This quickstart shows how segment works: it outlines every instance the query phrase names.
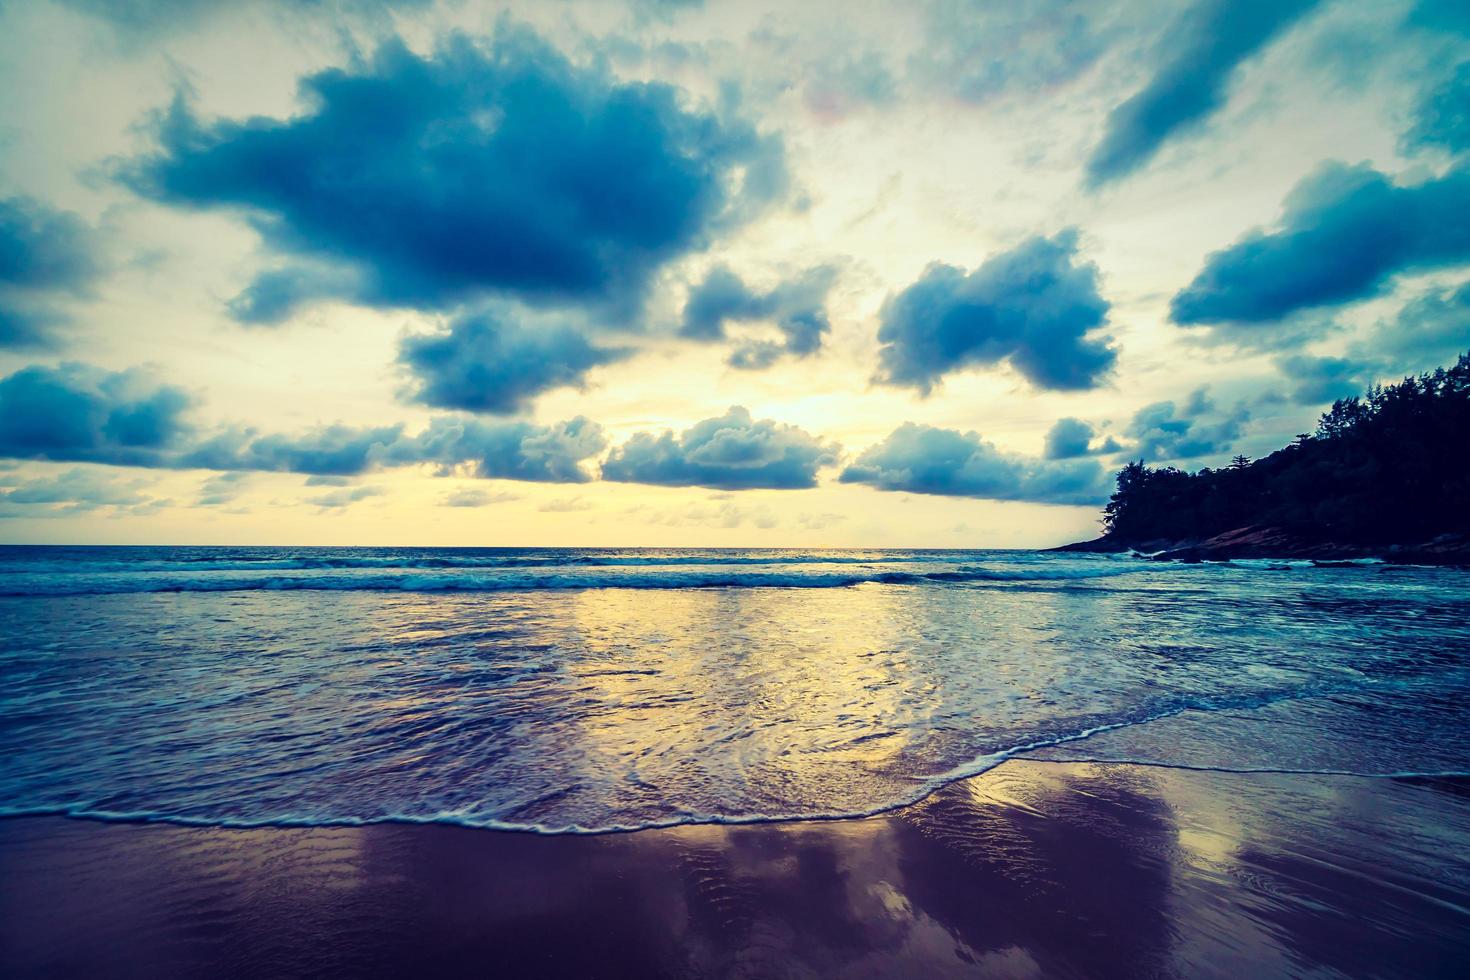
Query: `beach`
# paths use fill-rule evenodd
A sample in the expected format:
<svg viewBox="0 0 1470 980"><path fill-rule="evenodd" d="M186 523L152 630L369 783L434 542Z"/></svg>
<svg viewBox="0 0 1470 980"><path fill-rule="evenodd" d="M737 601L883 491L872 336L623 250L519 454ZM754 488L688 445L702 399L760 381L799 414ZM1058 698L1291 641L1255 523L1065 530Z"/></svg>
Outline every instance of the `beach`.
<svg viewBox="0 0 1470 980"><path fill-rule="evenodd" d="M1470 684L1470 594L1463 570L1370 563L1251 562L1187 565L1114 555L1018 552L576 549L0 548L8 594L0 608L0 977L550 976L555 977L1425 977L1461 975L1470 953Z"/></svg>
<svg viewBox="0 0 1470 980"><path fill-rule="evenodd" d="M1014 760L893 812L857 819L690 826L628 833L551 835L415 824L233 829L27 816L0 821L0 972L8 977L359 976L1114 976L1454 976L1470 956L1470 780L1192 771L1161 767Z"/></svg>

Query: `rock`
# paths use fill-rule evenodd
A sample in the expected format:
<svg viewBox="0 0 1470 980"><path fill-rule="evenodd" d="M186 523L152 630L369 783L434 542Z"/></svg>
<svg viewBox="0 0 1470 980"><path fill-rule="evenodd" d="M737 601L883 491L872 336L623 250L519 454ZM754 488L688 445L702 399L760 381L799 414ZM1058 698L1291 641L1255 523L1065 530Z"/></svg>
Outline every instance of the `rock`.
<svg viewBox="0 0 1470 980"><path fill-rule="evenodd" d="M1319 567L1341 567L1352 564L1352 559L1379 558L1392 564L1470 565L1470 533L1443 534L1423 543L1371 544L1339 542L1277 527L1247 526L1208 537L1175 541L1162 540L1126 541L1109 535L1049 550L1076 553L1119 553L1131 551L1158 561L1176 561L1190 563L1239 559L1312 559Z"/></svg>

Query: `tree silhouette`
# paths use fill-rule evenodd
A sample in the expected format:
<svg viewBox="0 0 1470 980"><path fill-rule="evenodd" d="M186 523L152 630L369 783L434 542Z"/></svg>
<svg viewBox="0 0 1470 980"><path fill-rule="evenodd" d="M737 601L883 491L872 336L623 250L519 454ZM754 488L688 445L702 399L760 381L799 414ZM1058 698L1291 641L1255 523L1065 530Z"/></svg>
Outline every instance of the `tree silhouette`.
<svg viewBox="0 0 1470 980"><path fill-rule="evenodd" d="M1129 463L1118 473L1117 488L1104 511L1103 524L1110 537L1123 544L1206 537L1246 526L1280 527L1305 537L1362 545L1419 542L1439 534L1470 530L1470 355L1467 351L1452 367L1405 378L1396 385L1371 387L1364 396L1338 400L1321 417L1315 434L1298 436L1292 444L1254 462L1237 455L1228 469L1188 473L1172 467L1148 468L1142 461Z"/></svg>

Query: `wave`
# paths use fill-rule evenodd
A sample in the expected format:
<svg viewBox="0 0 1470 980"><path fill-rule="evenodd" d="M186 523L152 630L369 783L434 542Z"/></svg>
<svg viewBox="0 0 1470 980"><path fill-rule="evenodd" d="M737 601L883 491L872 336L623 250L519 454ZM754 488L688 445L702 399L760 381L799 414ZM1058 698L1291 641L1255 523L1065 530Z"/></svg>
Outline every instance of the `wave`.
<svg viewBox="0 0 1470 980"><path fill-rule="evenodd" d="M53 817L109 823L136 823L205 828L243 829L329 828L386 825L434 825L551 836L599 836L712 825L739 826L785 823L848 821L882 816L918 804L953 783L979 776L1013 758L1009 755L976 772L934 785L927 783L914 795L862 809L792 813L762 813L739 815L693 813L669 819L595 825L558 825L468 817L454 811L421 815L393 814L369 817L287 817L252 819L207 817L151 811L114 811L83 806L29 807L0 807L0 819ZM1064 760L1026 759L1029 763L1058 766L1096 764L1123 765L1188 772L1230 775L1284 775L1399 780L1470 779L1470 770L1397 770L1393 771L1268 767L1234 768L1118 758L1081 758Z"/></svg>
<svg viewBox="0 0 1470 980"><path fill-rule="evenodd" d="M1344 777L1370 779L1470 779L1470 770L1453 769L1439 770L1378 770L1335 768L1248 766L1241 767L1195 764L1122 756L1086 756L1060 759L1031 759L1030 762L1049 765L1121 765L1188 772L1213 773L1236 775L1294 775Z"/></svg>
<svg viewBox="0 0 1470 980"><path fill-rule="evenodd" d="M521 572L502 570L384 574L334 574L186 576L177 574L121 575L74 574L0 579L0 597L199 592L282 591L473 592L608 589L681 589L760 588L801 589L846 588L863 585L913 585L994 582L1061 582L1114 576L1141 569L1006 569L964 567L954 570L927 572L904 571L820 572L704 571Z"/></svg>
<svg viewBox="0 0 1470 980"><path fill-rule="evenodd" d="M945 553L865 556L808 554L774 555L683 554L679 555L603 555L576 553L563 555L420 556L303 556L283 558L193 558L128 560L91 558L76 560L0 562L0 571L15 573L106 573L270 571L315 570L477 570L575 567L608 568L631 567L849 565L878 565L956 562L957 555Z"/></svg>
<svg viewBox="0 0 1470 980"><path fill-rule="evenodd" d="M980 755L933 776L916 779L914 791L863 808L732 814L683 810L678 816L629 822L552 824L465 815L462 809L421 814L393 812L369 816L341 815L284 815L261 818L193 815L147 810L117 811L86 804L63 806L0 806L0 818L51 816L100 821L241 829L309 827L354 827L384 824L442 825L546 835L602 835L705 825L742 825L865 819L913 806L950 785L985 774L1011 759L1026 758L1028 753L1087 740L1099 734L1143 726L1192 711L1231 711L1331 695L1354 685L1321 682L1269 692L1211 696L1185 696L1139 706L1129 713L1068 732L1044 734ZM1128 764L1189 771L1246 774L1282 774L1382 778L1470 778L1470 770L1373 770L1211 767L1149 760L1100 757L1058 760L1036 759L1028 761L1057 765L1094 763Z"/></svg>

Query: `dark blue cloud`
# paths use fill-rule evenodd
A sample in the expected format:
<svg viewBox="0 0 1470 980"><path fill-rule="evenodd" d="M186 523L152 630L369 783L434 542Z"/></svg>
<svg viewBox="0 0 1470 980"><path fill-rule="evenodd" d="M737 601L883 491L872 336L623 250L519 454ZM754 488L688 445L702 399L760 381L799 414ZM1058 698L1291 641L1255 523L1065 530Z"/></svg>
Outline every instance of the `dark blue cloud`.
<svg viewBox="0 0 1470 980"><path fill-rule="evenodd" d="M356 475L377 468L390 448L398 443L402 434L402 426L368 427L364 428L335 424L297 435L274 434L258 435L248 430L228 430L198 444L174 461L171 465L187 468L284 472L332 476Z"/></svg>
<svg viewBox="0 0 1470 980"><path fill-rule="evenodd" d="M1437 32L1453 33L1470 36L1470 10L1462 0L1419 0L1410 13L1409 22L1415 26Z"/></svg>
<svg viewBox="0 0 1470 980"><path fill-rule="evenodd" d="M1367 356L1385 359L1397 370L1421 370L1453 359L1455 355L1470 348L1470 281L1454 287L1426 291L1407 302L1393 319L1379 324L1369 339L1370 349Z"/></svg>
<svg viewBox="0 0 1470 980"><path fill-rule="evenodd" d="M506 415L524 410L536 395L562 387L583 388L585 375L594 368L630 356L631 349L601 347L591 344L581 332L563 324L528 324L512 319L508 312L483 312L458 318L443 333L405 337L401 344L399 360L414 377L413 399L429 406Z"/></svg>
<svg viewBox="0 0 1470 980"><path fill-rule="evenodd" d="M1273 321L1305 309L1342 304L1372 295L1399 273L1426 270L1470 260L1470 223L1456 218L1470 213L1470 169L1453 169L1441 177L1410 186L1400 185L1368 166L1330 163L1299 183L1287 197L1278 230L1252 232L1234 244L1209 256L1193 282L1173 297L1170 315L1180 325L1228 322L1257 323Z"/></svg>
<svg viewBox="0 0 1470 980"><path fill-rule="evenodd" d="M1201 0L1181 16L1162 42L1160 64L1144 88L1110 113L1103 138L1087 162L1086 173L1089 184L1096 186L1124 177L1146 164L1168 140L1196 128L1225 102L1229 82L1239 66L1318 4L1318 0Z"/></svg>
<svg viewBox="0 0 1470 980"><path fill-rule="evenodd" d="M725 323L730 320L749 320L769 316L769 305L764 298L753 293L728 266L720 265L711 269L703 281L690 290L683 312L681 334L686 337L701 340L719 340L725 338Z"/></svg>
<svg viewBox="0 0 1470 980"><path fill-rule="evenodd" d="M971 273L939 262L929 266L919 280L885 304L878 338L882 344L877 382L917 388L926 395L948 372L1005 361L1036 387L1059 390L1095 388L1112 367L1117 355L1106 339L1087 339L1087 333L1106 325L1109 305L1099 294L1096 265L1076 262L1077 234L1069 229L1051 238L1033 237L1008 252L993 256Z"/></svg>
<svg viewBox="0 0 1470 980"><path fill-rule="evenodd" d="M1301 354L1282 356L1276 362L1288 386L1290 399L1298 405L1327 405L1339 399L1359 395L1366 389L1372 373L1372 367L1352 359Z"/></svg>
<svg viewBox="0 0 1470 980"><path fill-rule="evenodd" d="M583 464L602 453L608 442L602 426L582 416L567 421L544 425L521 421L484 422L480 420L443 417L433 419L426 430L398 442L384 457L387 463L428 463L436 465L444 474L463 472L480 478L503 479L534 482L579 483L593 479Z"/></svg>
<svg viewBox="0 0 1470 980"><path fill-rule="evenodd" d="M28 197L0 198L0 348L40 348L54 344L56 329L68 320L51 302L59 296L87 293L101 272L92 230L76 215L49 207Z"/></svg>
<svg viewBox="0 0 1470 980"><path fill-rule="evenodd" d="M1087 423L1075 418L1061 418L1054 424L1045 436L1044 458L1053 460L1083 457L1089 455L1089 446L1095 435L1094 429Z"/></svg>
<svg viewBox="0 0 1470 980"><path fill-rule="evenodd" d="M54 346L57 338L57 329L68 322L66 317L45 305L38 306L19 298L6 296L4 288L0 288L0 349L44 349Z"/></svg>
<svg viewBox="0 0 1470 980"><path fill-rule="evenodd" d="M830 266L815 267L764 292L752 291L727 265L714 267L702 282L692 288L683 311L682 336L701 340L721 340L725 338L727 325L733 322L771 321L784 337L782 342L744 340L732 353L729 363L736 368L757 369L766 367L784 355L802 357L818 352L831 326L825 308L826 297L835 281L837 270Z"/></svg>
<svg viewBox="0 0 1470 980"><path fill-rule="evenodd" d="M591 477L582 464L601 453L608 444L600 426L582 417L549 425L518 421L488 423L454 417L437 417L420 433L405 435L401 426L363 427L332 425L296 435L273 434L257 435L248 431L228 431L203 442L171 462L172 466L192 468L286 472L327 476L354 476L396 466L430 464L442 473L537 482L587 482Z"/></svg>
<svg viewBox="0 0 1470 980"><path fill-rule="evenodd" d="M93 249L90 230L76 215L54 209L27 197L0 198L0 283L22 287L74 289L87 285L99 270Z"/></svg>
<svg viewBox="0 0 1470 980"><path fill-rule="evenodd" d="M138 372L108 372L72 362L56 368L26 367L0 380L0 458L80 461L153 468L300 473L322 478L354 476L394 466L428 464L445 473L541 482L585 482L593 477L585 466L608 446L602 427L583 417L547 425L518 421L489 423L456 417L436 417L419 433L406 434L399 425L359 427L336 424L298 434L262 433L234 426L201 435L185 416L192 400L179 389L150 382Z"/></svg>
<svg viewBox="0 0 1470 980"><path fill-rule="evenodd" d="M156 466L186 439L190 430L184 416L192 401L181 389L154 384L137 372L108 372L71 362L56 368L26 367L0 380L0 456L6 457Z"/></svg>
<svg viewBox="0 0 1470 980"><path fill-rule="evenodd" d="M865 450L840 476L841 482L863 484L882 490L937 495L1061 504L1095 504L1107 499L1110 487L1107 474L1096 460L1033 460L1005 453L973 431L962 432L905 422L882 442Z"/></svg>
<svg viewBox="0 0 1470 980"><path fill-rule="evenodd" d="M282 323L290 317L298 307L322 297L352 292L354 278L324 270L301 268L285 268L262 272L244 289L226 303L230 316L241 324L270 326Z"/></svg>
<svg viewBox="0 0 1470 980"><path fill-rule="evenodd" d="M734 117L689 108L678 90L659 83L620 83L600 70L576 66L526 29L503 28L486 47L454 34L426 57L393 40L363 62L306 76L299 85L306 111L286 119L200 120L181 98L158 118L158 152L120 164L120 177L139 193L173 205L241 210L275 250L339 272L335 278L267 282L248 289L237 305L248 318L280 317L315 288L371 305L442 308L493 292L531 301L597 303L626 317L638 306L652 276L666 261L705 246L713 235L743 221L786 190L782 145Z"/></svg>
<svg viewBox="0 0 1470 980"><path fill-rule="evenodd" d="M1111 435L1096 443L1097 433L1093 426L1081 420L1068 417L1057 420L1045 436L1043 458L1050 460L1069 459L1120 452L1123 448Z"/></svg>
<svg viewBox="0 0 1470 980"><path fill-rule="evenodd" d="M1242 405L1228 413L1219 415L1204 389L1199 389L1182 407L1171 400L1150 404L1136 412L1125 432L1134 441L1125 448L1130 455L1154 463L1228 453L1235 440L1240 437L1244 424L1250 420L1250 412Z"/></svg>
<svg viewBox="0 0 1470 980"><path fill-rule="evenodd" d="M678 435L668 430L658 436L640 432L612 452L601 468L604 480L671 486L700 486L718 489L800 489L815 486L817 471L836 462L840 447L825 443L801 429L767 419L753 420L748 410L735 405L722 417L703 420Z"/></svg>
<svg viewBox="0 0 1470 980"><path fill-rule="evenodd" d="M1431 146L1457 154L1470 149L1470 60L1457 66L1453 74L1439 85L1428 92L1418 107L1413 126L1404 141L1410 150Z"/></svg>

